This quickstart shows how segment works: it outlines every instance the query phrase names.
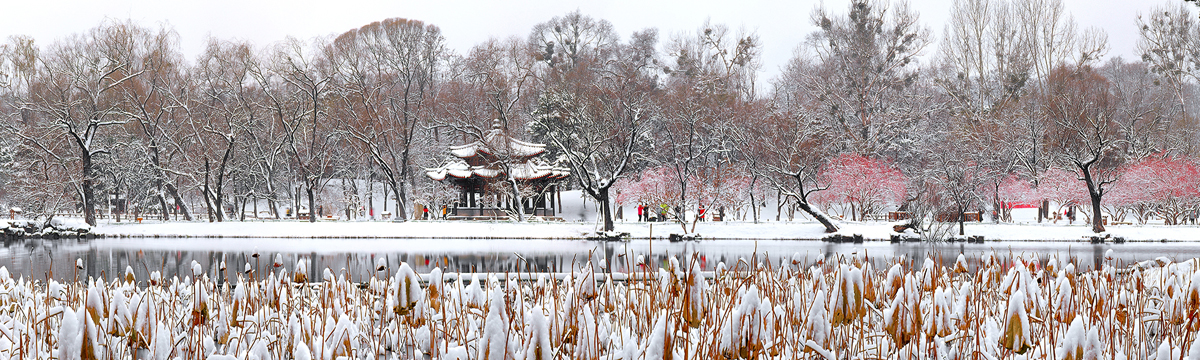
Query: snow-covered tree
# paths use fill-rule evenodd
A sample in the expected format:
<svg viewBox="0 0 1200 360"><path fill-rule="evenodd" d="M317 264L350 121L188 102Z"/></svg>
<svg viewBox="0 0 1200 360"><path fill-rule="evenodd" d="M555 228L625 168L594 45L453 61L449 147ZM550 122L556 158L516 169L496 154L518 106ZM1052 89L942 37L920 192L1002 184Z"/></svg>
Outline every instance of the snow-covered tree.
<svg viewBox="0 0 1200 360"><path fill-rule="evenodd" d="M996 210L1000 221L1012 222L1011 210L1016 206L1021 205L1032 204L1041 201L1029 180L1011 173L1002 177L1000 184L995 190L995 195L996 205L1000 206Z"/></svg>
<svg viewBox="0 0 1200 360"><path fill-rule="evenodd" d="M582 48L588 44L569 44L575 52L568 55L572 66L553 67L553 61L545 71L546 87L539 97L533 120L529 126L537 140L546 142L572 170L572 177L582 190L599 204L603 223L603 231L613 231L610 189L643 161L649 135L647 130L654 116L653 96L657 93L653 63L657 34L655 30L634 33L629 44L598 43L585 52ZM579 34L577 29L575 36L606 38L607 34ZM585 17L574 22L595 22ZM594 31L601 31L606 28L601 26Z"/></svg>
<svg viewBox="0 0 1200 360"><path fill-rule="evenodd" d="M329 64L329 56L322 41L316 40L310 45L291 37L274 48L267 72L259 73L255 80L263 90L267 100L265 105L274 121L278 122L282 130L284 152L291 158L291 167L297 180L302 184L311 214L309 221L316 222L317 196L329 179L333 157L329 156L340 140L340 132L335 122L331 121L328 107L333 91L332 81L334 74Z"/></svg>
<svg viewBox="0 0 1200 360"><path fill-rule="evenodd" d="M30 150L49 154L55 165L78 173L69 180L70 191L76 195L86 222L90 225L96 225L96 206L99 202L94 188L101 175L96 171L100 157L108 153L109 143L104 134L124 123L125 119L119 116L118 87L142 74L132 67L136 33L144 30L131 22L109 21L96 28L54 43L39 59L40 66L32 78L31 89L18 101L22 110L34 113L41 130L20 135ZM50 144L61 141L71 145L65 148Z"/></svg>
<svg viewBox="0 0 1200 360"><path fill-rule="evenodd" d="M1043 111L1051 123L1048 135L1051 139L1048 144L1058 163L1077 172L1086 186L1092 209L1093 232L1105 232L1101 214L1101 203L1107 187L1118 179L1116 169L1125 162L1123 130L1116 118L1115 108L1117 101L1110 89L1111 84L1105 77L1089 67L1076 68L1060 66L1049 76Z"/></svg>
<svg viewBox="0 0 1200 360"><path fill-rule="evenodd" d="M493 130L497 130L508 139L517 139L527 132L531 114L536 105L536 99L533 94L535 61L515 37L502 41L493 39L474 47L466 57L453 59L450 64L451 68L443 86L438 92L437 107L434 122L437 129L450 129L448 139L456 137L463 143L474 141L484 141ZM508 184L496 184L510 194L518 205L533 192L521 186L509 167L521 155L511 151L511 146L504 146L493 153L495 164L504 174L500 180ZM431 161L446 163L448 155L439 153L440 158ZM514 211L517 221L524 221L523 211Z"/></svg>
<svg viewBox="0 0 1200 360"><path fill-rule="evenodd" d="M441 66L446 60L444 38L438 27L413 20L391 18L340 34L330 45L333 56L332 65L337 73L338 94L334 106L347 134L357 145L352 151L365 153L396 197L396 209L400 219L406 218L413 178L415 158L421 144L426 143Z"/></svg>
<svg viewBox="0 0 1200 360"><path fill-rule="evenodd" d="M734 33L722 25L707 23L694 34L682 34L672 39L667 46L667 56L672 59L671 66L663 68L668 75L662 95L657 98L659 120L652 129L654 161L670 168L680 191L676 200L667 203L675 209L677 219L684 220L686 211L697 208L702 205L689 183L696 176L704 177L711 170L727 164L736 146L732 129L738 122L760 121L752 112L739 111L755 100L754 84L759 63L760 44L754 33Z"/></svg>
<svg viewBox="0 0 1200 360"><path fill-rule="evenodd" d="M1089 196L1085 187L1081 186L1078 173L1071 170L1059 168L1052 168L1042 172L1042 176L1038 180L1038 185L1036 192L1039 199L1046 199L1058 205L1056 212L1062 214L1068 208L1078 206L1082 206L1090 201Z"/></svg>
<svg viewBox="0 0 1200 360"><path fill-rule="evenodd" d="M813 117L826 135L842 143L846 150L864 155L895 157L896 153L905 151L906 145L920 119L936 108L920 105L925 99L923 93L915 90L920 84L920 72L916 61L931 41L930 31L919 22L919 15L904 2L853 0L845 15L836 15L823 8L814 11L811 22L820 29L810 35L803 46L805 57L810 67L801 79L802 87L816 98L806 116Z"/></svg>
<svg viewBox="0 0 1200 360"><path fill-rule="evenodd" d="M161 211L161 218L167 220L174 206L168 204L168 196L187 220L191 220L191 214L176 184L181 181L194 183L195 178L185 165L191 159L192 133L189 121L192 117L188 112L192 93L187 85L192 79L187 76L188 68L178 48L178 35L168 29L160 29L155 32L140 33L142 46L137 54L141 60L131 64L143 73L124 86L119 87L122 98L121 115L135 125L130 127L130 133L145 145L143 154L138 154L136 162L145 164L151 172L150 189ZM117 159L118 163L134 159Z"/></svg>
<svg viewBox="0 0 1200 360"><path fill-rule="evenodd" d="M823 137L811 119L804 115L811 94L801 88L794 77L809 76L794 62L784 74L789 77L776 80L772 101L776 110L756 123L735 127L734 134L739 151L747 157L754 157L758 166L749 169L789 202L791 202L822 224L827 232L838 232L838 225L811 201L810 196L829 187L829 180L823 176L821 169L836 155L833 151L833 144Z"/></svg>
<svg viewBox="0 0 1200 360"><path fill-rule="evenodd" d="M822 169L822 178L828 179L828 188L824 191L816 193L813 200L829 208L836 207L849 207L842 213L854 220L864 220L867 216L875 214L889 206L899 206L906 194L907 179L903 173L885 161L848 153L844 153L833 159Z"/></svg>
<svg viewBox="0 0 1200 360"><path fill-rule="evenodd" d="M1200 203L1200 169L1194 160L1189 159L1149 157L1122 168L1119 181L1113 184L1111 196L1105 202L1111 204L1113 208L1127 211L1135 215L1139 223L1145 223L1150 213L1156 213L1168 225L1181 223L1189 211L1193 211Z"/></svg>

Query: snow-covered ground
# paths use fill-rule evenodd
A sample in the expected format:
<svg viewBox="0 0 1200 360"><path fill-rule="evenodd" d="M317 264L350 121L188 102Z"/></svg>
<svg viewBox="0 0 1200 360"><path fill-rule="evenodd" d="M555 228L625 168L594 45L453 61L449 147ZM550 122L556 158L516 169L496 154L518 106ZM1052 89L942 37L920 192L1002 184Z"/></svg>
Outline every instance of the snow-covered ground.
<svg viewBox="0 0 1200 360"><path fill-rule="evenodd" d="M583 239L596 234L600 228L596 204L580 195L578 191L563 192L562 211L558 214L565 222L555 222L534 220L523 223L506 221L488 222L458 221L411 221L399 223L361 218L354 221L323 221L315 223L291 220L276 221L272 220L230 221L216 223L200 222L164 222L144 219L141 224L128 221L117 223L105 218L92 232L110 236L161 237L356 238L448 238L471 239ZM693 230L705 239L819 239L827 235L820 224L797 213L795 221L788 221L786 216L777 216L774 205L767 204L762 210L759 224L751 221L698 222ZM1014 222L996 224L989 221L965 224L965 236L982 236L987 240L1022 241L1088 241L1089 237L1095 235L1081 217L1074 222L1065 221L1037 223L1036 209L1014 209L1013 214ZM1200 225L1167 226L1160 223L1144 225L1109 225L1108 235L1134 241L1200 241ZM636 222L636 208L627 205L622 211L623 219L615 220L615 231L629 233L632 238L664 238L674 233L684 233L685 229L676 222ZM867 239L885 240L894 234L891 223L880 221L839 221L842 235L861 234ZM82 225L81 219L63 218L60 223L78 226ZM0 220L0 227L6 227L5 220ZM692 232L691 224L687 224L687 232ZM951 234L958 234L955 226Z"/></svg>
<svg viewBox="0 0 1200 360"><path fill-rule="evenodd" d="M410 221L403 223L381 222L323 222L271 221L237 222L218 223L186 222L103 223L94 229L95 233L113 236L266 237L287 238L436 238L581 239L595 233L599 226L593 222L525 222ZM780 222L769 221L756 224L749 222L701 222L696 225L695 232L707 239L819 239L826 235L820 224L810 221ZM988 240L1039 241L1047 240L1066 241L1085 241L1093 234L1089 226L1077 222L1073 224L996 224L986 223L968 223L965 227L965 235L982 235ZM1130 241L1200 241L1200 226L1130 225L1113 225L1108 227L1108 234L1124 237ZM615 226L617 232L628 232L633 238L664 238L673 233L683 233L683 227L675 223L617 222ZM889 222L841 222L842 234L861 234L868 239L887 239L894 233Z"/></svg>

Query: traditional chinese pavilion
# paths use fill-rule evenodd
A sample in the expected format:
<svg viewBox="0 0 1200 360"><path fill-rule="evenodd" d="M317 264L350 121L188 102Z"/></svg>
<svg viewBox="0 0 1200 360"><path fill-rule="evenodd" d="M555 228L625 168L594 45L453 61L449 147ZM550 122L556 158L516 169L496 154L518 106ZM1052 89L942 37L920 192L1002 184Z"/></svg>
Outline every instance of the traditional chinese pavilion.
<svg viewBox="0 0 1200 360"><path fill-rule="evenodd" d="M447 211L447 219L472 220L493 220L506 219L519 208L526 215L554 218L556 214L555 199L558 195L558 186L571 175L569 169L550 165L537 157L545 152L545 145L517 140L501 131L498 120L482 139L463 145L449 147L450 153L457 158L439 168L427 169L426 175L436 181L449 182L460 191L459 198ZM518 204L512 192L512 185L509 181L510 175L516 182L523 195L523 204Z"/></svg>

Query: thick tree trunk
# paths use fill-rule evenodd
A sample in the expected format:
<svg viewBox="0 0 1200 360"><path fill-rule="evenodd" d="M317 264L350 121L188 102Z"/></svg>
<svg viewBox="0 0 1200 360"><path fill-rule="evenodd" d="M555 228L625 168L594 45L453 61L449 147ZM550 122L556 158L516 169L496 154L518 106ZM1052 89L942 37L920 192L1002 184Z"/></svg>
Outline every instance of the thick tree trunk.
<svg viewBox="0 0 1200 360"><path fill-rule="evenodd" d="M210 199L207 194L202 194L205 204L208 216L208 220L210 223L215 221L214 211L213 210ZM202 191L207 192L208 190L208 186L206 183Z"/></svg>
<svg viewBox="0 0 1200 360"><path fill-rule="evenodd" d="M212 209L216 216L217 222L223 222L226 218L226 214L224 211L223 193L222 189L223 185L223 175L220 170L216 177L217 179L215 186L215 189L211 187L206 195L211 196L212 205Z"/></svg>
<svg viewBox="0 0 1200 360"><path fill-rule="evenodd" d="M1101 233L1106 231L1101 213L1101 196L1097 194L1093 193L1090 196L1092 204L1093 215L1092 219L1093 225L1093 232L1097 233Z"/></svg>
<svg viewBox="0 0 1200 360"><path fill-rule="evenodd" d="M1038 217L1038 223L1042 223L1044 219L1048 219L1049 211L1049 201L1044 199L1039 202Z"/></svg>
<svg viewBox="0 0 1200 360"><path fill-rule="evenodd" d="M216 188L213 194L213 207L217 217L217 222L224 222L226 213L224 212L223 201L223 196L221 187L221 182L222 181L218 180ZM218 175L218 179L221 177Z"/></svg>
<svg viewBox="0 0 1200 360"><path fill-rule="evenodd" d="M597 199L601 205L601 211L603 218L603 231L614 231L614 224L611 211L609 196L609 188L607 187L599 189Z"/></svg>
<svg viewBox="0 0 1200 360"><path fill-rule="evenodd" d="M408 220L407 213L406 201L407 203L405 183L397 180L396 185L396 200L397 200L395 208L397 216L396 217L397 219Z"/></svg>
<svg viewBox="0 0 1200 360"><path fill-rule="evenodd" d="M116 222L121 222L121 216L122 212L119 203L117 204L111 204L113 209L112 213L113 217ZM114 186L114 200L119 202L120 196L120 191L119 186ZM110 205L106 198L105 205L106 206Z"/></svg>
<svg viewBox="0 0 1200 360"><path fill-rule="evenodd" d="M400 182L393 179L389 179L389 186L385 188L385 200L384 202L385 206L384 211L387 211L386 207L387 201L386 199L387 195L387 190L390 188L395 195L395 203L394 210L396 211L393 217L393 221L406 221L407 217L403 210L404 208L402 205L404 201L401 195L402 191Z"/></svg>
<svg viewBox="0 0 1200 360"><path fill-rule="evenodd" d="M759 213L760 209L758 207L755 199L752 193L751 194L751 214L753 218L753 223L757 224L758 222L759 224Z"/></svg>
<svg viewBox="0 0 1200 360"><path fill-rule="evenodd" d="M1093 216L1092 217L1093 233L1101 233L1106 231L1103 221L1101 210L1102 192L1092 175L1090 171L1090 166L1084 165L1079 165L1088 189L1089 195L1092 205Z"/></svg>
<svg viewBox="0 0 1200 360"><path fill-rule="evenodd" d="M306 190L306 194L308 199L310 217L309 222L311 223L315 223L318 215L315 200L313 186L308 186Z"/></svg>
<svg viewBox="0 0 1200 360"><path fill-rule="evenodd" d="M158 146L156 140L151 140L150 143L149 150L152 164L155 169L155 179L154 184L157 191L157 195L162 211L162 220L165 221L171 220L169 216L170 212L164 194L164 181L165 175L161 168L158 152ZM143 130L145 126L143 122Z"/></svg>
<svg viewBox="0 0 1200 360"><path fill-rule="evenodd" d="M87 149L84 149L82 158L83 168L83 175L84 177L82 182L83 206L85 221L90 226L97 226L95 211L93 181L92 181L94 169L91 155Z"/></svg>
<svg viewBox="0 0 1200 360"><path fill-rule="evenodd" d="M225 220L225 215L223 206L224 202L224 186L227 166L233 150L233 143L230 141L227 148L224 153L220 164L218 168L218 173L216 176L216 188L214 194L214 206L216 210L219 222ZM236 201L234 206L236 210Z"/></svg>
<svg viewBox="0 0 1200 360"><path fill-rule="evenodd" d="M523 199L520 194L518 183L515 178L510 175L508 179L512 186L513 190L513 196L516 201L518 205L516 210L517 218L517 222L524 222L523 205Z"/></svg>
<svg viewBox="0 0 1200 360"><path fill-rule="evenodd" d="M782 193L781 191L777 191L777 201L776 206L777 210L776 219L777 222L781 221L782 209L783 208Z"/></svg>
<svg viewBox="0 0 1200 360"><path fill-rule="evenodd" d="M965 208L960 207L958 210L958 215L959 235L964 237L965 233L965 224L964 226L965 218L965 212L964 214Z"/></svg>
<svg viewBox="0 0 1200 360"><path fill-rule="evenodd" d="M348 200L345 210L344 208L347 222L352 219L351 213L352 203L351 205ZM343 194L347 193L348 189L346 177L341 179Z"/></svg>

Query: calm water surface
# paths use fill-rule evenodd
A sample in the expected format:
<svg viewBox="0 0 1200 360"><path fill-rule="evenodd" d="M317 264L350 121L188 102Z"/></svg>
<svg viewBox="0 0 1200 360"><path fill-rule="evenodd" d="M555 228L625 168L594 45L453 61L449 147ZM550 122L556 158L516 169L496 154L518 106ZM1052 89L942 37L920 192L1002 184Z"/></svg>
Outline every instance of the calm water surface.
<svg viewBox="0 0 1200 360"><path fill-rule="evenodd" d="M571 271L591 261L617 272L628 272L640 255L650 264L663 267L673 255L684 261L695 258L706 269L713 269L720 261L732 266L741 259L755 259L776 264L797 258L807 263L835 255L867 254L874 262L887 262L900 254L912 260L931 256L949 264L962 252L975 264L982 254L993 252L1000 256L1038 253L1044 261L1052 253L1061 259L1074 258L1079 269L1098 267L1106 250L1112 249L1119 262L1127 263L1165 256L1177 260L1200 257L1200 243L1161 243L1093 244L1073 242L990 242L982 244L950 243L904 243L871 242L860 244L835 244L816 241L742 240L713 240L679 243L639 240L627 243L571 240L373 239L289 239L267 238L238 239L222 238L145 238L141 239L55 240L30 240L7 242L0 250L0 266L5 266L13 276L44 280L51 276L61 281L89 277L110 279L124 273L126 267L132 267L138 279L147 279L150 271L161 271L165 277L189 275L192 261L196 261L214 278L220 273L220 262L224 260L228 276L245 270L247 264L259 274L279 270L272 265L277 255L282 258L282 268L293 271L298 259L310 259L309 279L319 279L324 268L347 273L356 281L373 275L376 262L381 258L393 268L403 260L423 274L438 266L447 272L482 272ZM83 269L76 272L75 259L82 259Z"/></svg>

